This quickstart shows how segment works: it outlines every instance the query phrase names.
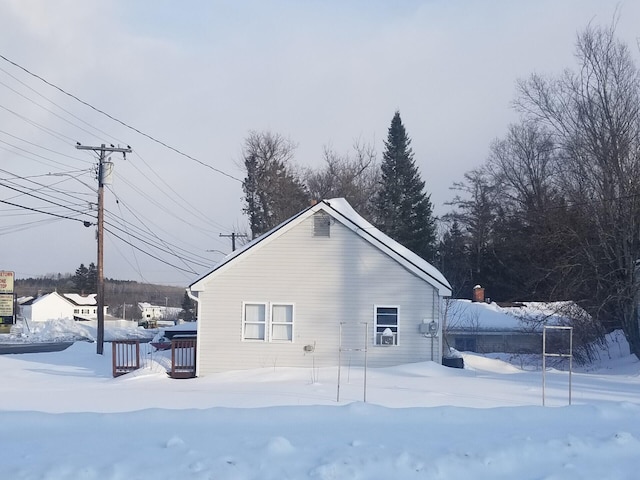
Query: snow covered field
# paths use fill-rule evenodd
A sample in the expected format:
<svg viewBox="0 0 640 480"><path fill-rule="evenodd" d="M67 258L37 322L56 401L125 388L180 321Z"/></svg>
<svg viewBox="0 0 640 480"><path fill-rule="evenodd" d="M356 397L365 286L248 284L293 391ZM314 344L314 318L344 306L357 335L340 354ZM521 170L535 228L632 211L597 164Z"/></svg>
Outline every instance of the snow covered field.
<svg viewBox="0 0 640 480"><path fill-rule="evenodd" d="M573 374L573 406L568 406L568 373L551 369L547 376L547 407L541 407L542 376L540 370L523 370L501 360L465 354L465 370L450 369L430 362L367 371L367 403L363 403L363 370L343 368L339 404L336 400L337 369L268 368L219 374L196 379L176 380L166 377L167 357L144 345L144 369L114 379L111 375L111 345L105 344L105 356L95 355L95 344L79 342L62 352L0 356L0 479L303 479L637 479L640 465L640 363L619 338L597 364ZM105 337L120 335L112 330Z"/></svg>

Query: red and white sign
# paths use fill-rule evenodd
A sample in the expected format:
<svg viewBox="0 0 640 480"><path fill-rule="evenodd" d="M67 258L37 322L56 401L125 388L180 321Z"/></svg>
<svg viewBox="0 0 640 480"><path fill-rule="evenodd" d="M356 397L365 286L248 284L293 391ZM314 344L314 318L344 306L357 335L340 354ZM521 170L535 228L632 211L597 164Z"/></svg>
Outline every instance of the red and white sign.
<svg viewBox="0 0 640 480"><path fill-rule="evenodd" d="M6 293L13 294L14 290L14 272L10 271L0 271L0 293Z"/></svg>

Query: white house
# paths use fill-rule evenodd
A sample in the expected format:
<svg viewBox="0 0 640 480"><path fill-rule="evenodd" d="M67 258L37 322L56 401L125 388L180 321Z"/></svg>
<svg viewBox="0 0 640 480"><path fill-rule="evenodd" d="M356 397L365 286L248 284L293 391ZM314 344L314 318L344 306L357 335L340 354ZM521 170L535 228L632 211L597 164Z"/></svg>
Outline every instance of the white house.
<svg viewBox="0 0 640 480"><path fill-rule="evenodd" d="M138 307L141 312L141 318L145 320L157 320L163 317L163 310L166 308L157 305L153 305L147 302L138 302Z"/></svg>
<svg viewBox="0 0 640 480"><path fill-rule="evenodd" d="M90 320L97 318L97 305L96 294L84 296L71 293L61 294L53 292L19 303L20 315L28 321L38 322L43 321L67 318L69 319ZM105 315L108 307L104 307Z"/></svg>
<svg viewBox="0 0 640 480"><path fill-rule="evenodd" d="M237 369L284 366L311 367L338 365L338 358L353 365L362 365L366 354L368 365L377 367L429 360L441 361L442 352L440 310L441 298L451 294L450 284L437 269L378 230L356 213L344 199L323 200L308 208L226 257L210 272L190 285L188 292L197 300L198 322L197 375Z"/></svg>

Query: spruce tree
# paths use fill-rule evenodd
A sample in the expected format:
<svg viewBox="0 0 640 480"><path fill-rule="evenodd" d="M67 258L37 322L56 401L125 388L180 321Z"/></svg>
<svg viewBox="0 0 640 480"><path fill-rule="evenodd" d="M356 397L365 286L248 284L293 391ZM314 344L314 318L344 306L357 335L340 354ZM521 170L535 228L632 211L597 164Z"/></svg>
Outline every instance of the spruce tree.
<svg viewBox="0 0 640 480"><path fill-rule="evenodd" d="M188 295L185 290L181 306L183 307L179 315L179 317L188 322L195 321L196 317L194 310L195 306L193 301Z"/></svg>
<svg viewBox="0 0 640 480"><path fill-rule="evenodd" d="M72 279L74 287L75 292L83 294L87 291L88 285L88 275L89 271L85 265L82 262L79 267L76 269L75 274Z"/></svg>
<svg viewBox="0 0 640 480"><path fill-rule="evenodd" d="M471 266L470 267L467 239L462 231L458 222L454 220L452 225L443 235L439 245L437 256L438 258L437 265L439 269L449 281L452 287L452 298L471 298L472 291Z"/></svg>
<svg viewBox="0 0 640 480"><path fill-rule="evenodd" d="M379 229L427 261L433 260L435 252L436 231L430 198L424 191L425 184L422 180L414 160L409 138L402 123L399 111L396 111L389 128L381 168L381 187L376 198L376 223Z"/></svg>

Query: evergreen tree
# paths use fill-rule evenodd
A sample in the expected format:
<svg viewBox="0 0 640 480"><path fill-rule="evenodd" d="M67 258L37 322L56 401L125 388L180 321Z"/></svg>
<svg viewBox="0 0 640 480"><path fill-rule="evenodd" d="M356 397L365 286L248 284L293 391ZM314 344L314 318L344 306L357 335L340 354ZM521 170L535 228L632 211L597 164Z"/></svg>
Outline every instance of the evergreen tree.
<svg viewBox="0 0 640 480"><path fill-rule="evenodd" d="M96 266L92 261L88 268L82 263L76 270L74 275L72 278L74 292L82 294L97 293L97 270Z"/></svg>
<svg viewBox="0 0 640 480"><path fill-rule="evenodd" d="M88 268L87 273L87 293L97 293L97 277L98 279L97 269L96 265L92 262L91 262Z"/></svg>
<svg viewBox="0 0 640 480"><path fill-rule="evenodd" d="M190 322L196 320L196 316L194 310L194 303L192 299L188 295L186 291L184 293L182 304L181 303L182 310L179 315L179 317L186 321Z"/></svg>
<svg viewBox="0 0 640 480"><path fill-rule="evenodd" d="M379 229L426 260L433 260L435 252L436 231L430 198L424 191L425 184L421 178L410 147L411 141L406 132L400 117L400 113L396 111L389 128L381 168L381 187L375 200L376 222Z"/></svg>
<svg viewBox="0 0 640 480"><path fill-rule="evenodd" d="M454 220L449 230L444 233L438 249L438 267L450 283L452 287L452 298L471 298L472 291L471 278L471 268L469 258L468 240L463 233L457 220Z"/></svg>
<svg viewBox="0 0 640 480"><path fill-rule="evenodd" d="M76 270L72 280L73 280L74 290L78 293L82 294L87 291L88 283L88 273L89 271L85 265L82 262Z"/></svg>

